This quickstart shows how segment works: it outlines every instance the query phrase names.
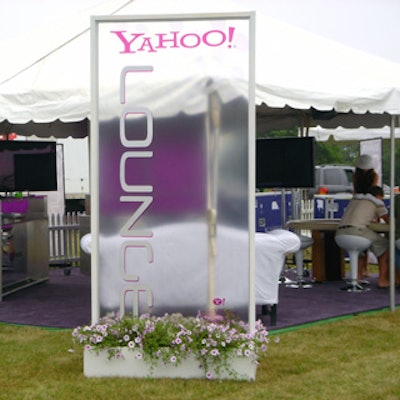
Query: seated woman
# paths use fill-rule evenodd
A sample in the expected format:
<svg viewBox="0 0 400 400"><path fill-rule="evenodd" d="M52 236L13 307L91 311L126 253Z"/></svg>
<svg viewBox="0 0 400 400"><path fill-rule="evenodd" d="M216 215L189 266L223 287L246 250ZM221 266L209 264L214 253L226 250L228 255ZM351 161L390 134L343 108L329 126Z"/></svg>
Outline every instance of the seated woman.
<svg viewBox="0 0 400 400"><path fill-rule="evenodd" d="M362 154L357 161L353 175L353 185L354 193L359 194L365 194L370 193L371 188L378 186L379 177L374 167L374 160L372 156L368 154ZM360 278L361 280L363 276L369 277L368 262L368 250L365 253L359 256L359 261L358 266Z"/></svg>
<svg viewBox="0 0 400 400"><path fill-rule="evenodd" d="M388 211L382 200L369 193L356 193L350 201L339 224L336 235L353 235L365 237L371 241L370 249L376 256L378 260L379 269L378 288L385 288L389 287L389 246L388 239L369 228L369 224L377 219L381 219L389 224L389 218ZM362 269L359 268L358 279L362 280Z"/></svg>

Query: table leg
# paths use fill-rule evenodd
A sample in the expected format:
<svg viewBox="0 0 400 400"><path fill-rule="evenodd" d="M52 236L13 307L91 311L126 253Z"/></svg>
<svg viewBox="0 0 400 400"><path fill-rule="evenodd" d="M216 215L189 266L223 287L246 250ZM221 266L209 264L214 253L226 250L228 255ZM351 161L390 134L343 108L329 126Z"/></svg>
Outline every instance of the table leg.
<svg viewBox="0 0 400 400"><path fill-rule="evenodd" d="M314 241L312 249L313 273L314 280L318 282L339 280L343 279L345 273L344 264L344 252L337 245L334 239L335 231L321 231L313 230L312 235Z"/></svg>

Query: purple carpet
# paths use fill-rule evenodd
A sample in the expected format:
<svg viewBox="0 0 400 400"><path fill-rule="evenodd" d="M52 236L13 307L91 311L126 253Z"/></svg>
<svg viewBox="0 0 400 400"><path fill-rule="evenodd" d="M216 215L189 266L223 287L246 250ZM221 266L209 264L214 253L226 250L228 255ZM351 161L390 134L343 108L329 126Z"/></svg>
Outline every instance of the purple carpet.
<svg viewBox="0 0 400 400"><path fill-rule="evenodd" d="M48 327L71 328L76 326L90 323L91 303L90 277L82 274L78 268L72 268L70 276L65 275L63 269L57 269L49 271L49 279L45 282L26 288L6 296L0 304L0 321L8 323L44 326Z"/></svg>
<svg viewBox="0 0 400 400"><path fill-rule="evenodd" d="M269 329L275 329L313 322L345 315L353 315L364 312L373 310L377 310L390 307L390 289L381 289L377 287L377 276L372 276L367 280L370 282L369 291L354 293L341 290L347 284L342 281L332 281L321 283L314 283L312 288L306 289L292 289L280 284L279 303L277 307L277 324ZM395 297L396 305L400 304L400 289L396 289ZM268 319L263 319L268 327Z"/></svg>
<svg viewBox="0 0 400 400"><path fill-rule="evenodd" d="M16 292L6 296L0 304L0 322L16 324L32 325L61 328L71 328L90 323L91 305L90 277L81 273L79 268L73 268L70 275L65 275L62 269L51 270L47 281ZM349 293L339 289L345 285L339 281L314 284L311 289L291 289L280 284L279 302L277 309L277 322L275 326L271 326L269 316L261 317L269 330L284 328L344 315L350 315L389 307L390 301L389 289L378 289L376 284L377 276L369 278L371 291L360 293ZM396 289L396 304L400 304L400 289ZM256 313L260 312L259 306Z"/></svg>

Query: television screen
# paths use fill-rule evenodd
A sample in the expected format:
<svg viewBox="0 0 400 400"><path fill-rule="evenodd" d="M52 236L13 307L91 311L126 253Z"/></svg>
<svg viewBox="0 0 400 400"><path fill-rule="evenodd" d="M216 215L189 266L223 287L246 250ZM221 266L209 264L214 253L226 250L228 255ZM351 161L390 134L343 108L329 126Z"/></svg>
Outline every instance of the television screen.
<svg viewBox="0 0 400 400"><path fill-rule="evenodd" d="M0 191L4 192L27 191L57 191L57 167L56 142L34 141L0 141Z"/></svg>
<svg viewBox="0 0 400 400"><path fill-rule="evenodd" d="M57 176L55 163L56 159L54 155L55 154L47 153L39 154L14 154L15 191L57 191Z"/></svg>
<svg viewBox="0 0 400 400"><path fill-rule="evenodd" d="M275 138L257 139L256 146L256 185L258 189L271 188L306 188L314 186L315 163L314 154L315 141L313 137L291 137L289 138Z"/></svg>

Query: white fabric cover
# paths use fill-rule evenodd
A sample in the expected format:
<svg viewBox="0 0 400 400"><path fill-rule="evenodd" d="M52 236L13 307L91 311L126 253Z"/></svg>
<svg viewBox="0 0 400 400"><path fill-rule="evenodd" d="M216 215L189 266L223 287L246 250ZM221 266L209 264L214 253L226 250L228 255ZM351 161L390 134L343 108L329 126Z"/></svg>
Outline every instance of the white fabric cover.
<svg viewBox="0 0 400 400"><path fill-rule="evenodd" d="M279 279L285 259L285 255L299 251L301 242L299 236L289 231L282 229L277 229L266 233L256 233L255 239L256 249L256 275L255 284L256 288L255 295L257 305L270 304L278 304Z"/></svg>
<svg viewBox="0 0 400 400"><path fill-rule="evenodd" d="M207 285L208 281L207 266L204 261L207 260L207 226L194 223L186 223L161 226L153 229L154 237L152 244L154 259L150 266L147 259L140 260L136 259L134 264L140 272L140 282L146 282L150 276L155 305L160 304L164 307L173 307L179 304L194 308L200 302L207 303ZM234 228L218 226L216 273L215 277L215 297L226 299L226 307L242 307L248 305L248 267L247 252L243 252L243 246L248 244L248 233ZM300 247L300 241L297 235L286 230L280 229L265 233L255 233L256 283L256 304L278 304L279 278L286 254L297 251ZM101 265L108 271L106 279L100 279L100 297L109 309L118 309L119 297L114 294L119 293L123 284L119 272L115 256L123 239L122 238L100 238L99 242ZM81 247L86 253L91 253L91 233L81 238ZM199 237L193 232L204 233L202 242L197 241L193 247L193 237ZM154 283L154 271L157 271L157 281ZM140 267L141 262L145 263Z"/></svg>

